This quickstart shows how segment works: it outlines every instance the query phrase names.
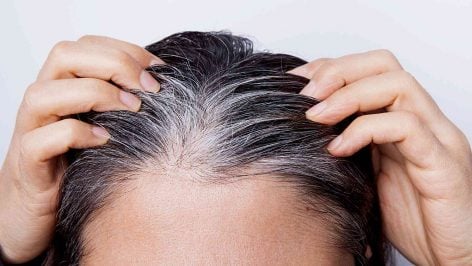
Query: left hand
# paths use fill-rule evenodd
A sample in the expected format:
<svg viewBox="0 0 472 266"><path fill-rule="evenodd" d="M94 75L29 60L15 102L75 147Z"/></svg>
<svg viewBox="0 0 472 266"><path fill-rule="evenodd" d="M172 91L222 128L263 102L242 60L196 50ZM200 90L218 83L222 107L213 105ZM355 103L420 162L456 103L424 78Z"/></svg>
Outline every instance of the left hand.
<svg viewBox="0 0 472 266"><path fill-rule="evenodd" d="M462 132L446 118L432 98L413 76L405 71L392 53L384 49L360 54L355 54L333 59L319 59L291 71L292 74L300 75L312 80L300 93L322 100L307 112L307 119L326 124L335 124L354 113L363 112L345 130L342 134L331 142L327 149L335 156L348 156L373 142L373 157L385 233L390 242L411 261L418 265L472 265L472 156L470 145Z"/></svg>

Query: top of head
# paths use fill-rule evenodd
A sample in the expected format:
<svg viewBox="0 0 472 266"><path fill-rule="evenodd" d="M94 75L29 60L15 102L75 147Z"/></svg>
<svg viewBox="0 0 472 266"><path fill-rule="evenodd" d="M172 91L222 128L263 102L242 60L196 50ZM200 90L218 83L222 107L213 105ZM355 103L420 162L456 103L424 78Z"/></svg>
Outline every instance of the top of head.
<svg viewBox="0 0 472 266"><path fill-rule="evenodd" d="M102 147L70 152L71 164L63 180L56 234L56 253L71 258L80 256L80 252L72 243L81 238L83 226L114 192L113 187L141 172L153 172L176 178L188 177L197 182L224 183L260 175L271 175L290 182L302 191L301 200L330 217L339 236L337 244L362 259L364 250L369 241L370 218L373 214L374 197L370 158L367 152L363 151L347 159L334 158L325 149L326 144L345 127L346 122L333 126L322 125L305 119L305 111L319 101L298 93L308 81L304 78L285 73L306 62L290 55L265 53L254 53L251 40L225 33L186 32L173 35L145 48L167 63L153 66L147 70L161 83L161 91L157 93L135 92L142 100L142 108L138 113L119 111L83 114L79 118L105 127L112 136L108 143Z"/></svg>

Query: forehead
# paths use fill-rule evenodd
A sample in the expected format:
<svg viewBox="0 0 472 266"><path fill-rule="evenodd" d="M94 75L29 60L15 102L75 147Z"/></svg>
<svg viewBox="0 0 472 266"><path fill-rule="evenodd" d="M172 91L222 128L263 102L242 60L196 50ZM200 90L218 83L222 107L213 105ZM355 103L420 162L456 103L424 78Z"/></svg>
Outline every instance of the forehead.
<svg viewBox="0 0 472 266"><path fill-rule="evenodd" d="M329 232L324 223L312 216L303 214L296 190L288 184L269 177L257 177L224 184L201 184L185 179L177 179L162 177L142 176L127 184L127 188L111 201L87 226L85 232L85 256L84 261L86 265L165 264L281 264L292 263L296 261L313 263L318 262L328 265L333 263L350 261L350 257L329 245Z"/></svg>

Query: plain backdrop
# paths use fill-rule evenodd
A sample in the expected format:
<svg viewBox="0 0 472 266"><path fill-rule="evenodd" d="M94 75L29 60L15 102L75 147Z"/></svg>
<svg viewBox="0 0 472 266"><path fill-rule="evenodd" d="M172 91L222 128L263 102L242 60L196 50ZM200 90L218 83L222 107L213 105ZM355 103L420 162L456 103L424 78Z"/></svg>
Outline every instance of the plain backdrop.
<svg viewBox="0 0 472 266"><path fill-rule="evenodd" d="M75 40L85 34L105 35L143 45L156 41L172 33L187 30L227 30L252 38L256 43L256 48L293 54L311 60L320 57L337 57L346 54L382 48L392 50L406 69L414 75L427 89L445 113L472 139L472 1L411 1L406 0L398 1L317 1L313 0L221 1L200 0L196 1L91 1L18 1L0 0L0 90L0 158L2 162L13 130L17 109L27 86L34 81L38 71L52 46L60 40ZM401 259L397 265L407 265Z"/></svg>

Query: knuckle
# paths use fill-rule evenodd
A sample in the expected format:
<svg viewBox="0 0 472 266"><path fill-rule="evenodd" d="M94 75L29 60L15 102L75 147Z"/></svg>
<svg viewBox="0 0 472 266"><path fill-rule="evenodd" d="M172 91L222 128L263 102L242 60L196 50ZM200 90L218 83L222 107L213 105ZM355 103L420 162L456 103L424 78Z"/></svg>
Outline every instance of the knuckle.
<svg viewBox="0 0 472 266"><path fill-rule="evenodd" d="M317 59L312 61L305 65L309 68L313 68L314 69L320 67L326 63L332 60L331 58L319 58Z"/></svg>
<svg viewBox="0 0 472 266"><path fill-rule="evenodd" d="M458 135L457 140L458 138L461 147L470 147L469 139L468 138L465 134L465 133L460 130L458 130Z"/></svg>
<svg viewBox="0 0 472 266"><path fill-rule="evenodd" d="M77 41L80 42L89 42L97 40L98 37L94 35L90 35L86 34L88 35L84 35L80 37Z"/></svg>
<svg viewBox="0 0 472 266"><path fill-rule="evenodd" d="M61 41L54 45L54 46L51 51L51 55L54 57L56 57L64 55L70 48L73 44L75 42L69 41Z"/></svg>
<svg viewBox="0 0 472 266"><path fill-rule="evenodd" d="M319 58L311 62L323 63L333 60L333 58L325 57L321 57L323 58Z"/></svg>
<svg viewBox="0 0 472 266"><path fill-rule="evenodd" d="M127 45L132 52L140 53L142 54L146 54L147 52L147 50L140 46L136 44L132 43L127 43Z"/></svg>
<svg viewBox="0 0 472 266"><path fill-rule="evenodd" d="M134 63L132 59L127 53L120 50L116 50L112 52L112 56L117 67L122 68L127 68L131 67Z"/></svg>
<svg viewBox="0 0 472 266"><path fill-rule="evenodd" d="M23 106L27 108L29 110L34 110L38 102L38 98L40 93L40 91L44 84L40 82L37 82L30 84L27 88L23 97Z"/></svg>
<svg viewBox="0 0 472 266"><path fill-rule="evenodd" d="M337 63L335 59L331 60L328 60L321 65L320 68L315 75L316 76L319 78L327 77L331 77L331 78L339 76L340 70L339 64Z"/></svg>
<svg viewBox="0 0 472 266"><path fill-rule="evenodd" d="M337 72L338 66L335 60L333 59L334 60L329 60L323 63L322 67L320 68L326 72Z"/></svg>
<svg viewBox="0 0 472 266"><path fill-rule="evenodd" d="M405 82L410 85L416 84L417 83L416 79L410 72L403 70L401 70L400 73L400 75Z"/></svg>
<svg viewBox="0 0 472 266"><path fill-rule="evenodd" d="M380 49L375 51L378 55L387 60L397 60L396 57L393 52L387 49Z"/></svg>
<svg viewBox="0 0 472 266"><path fill-rule="evenodd" d="M417 85L419 84L416 79L411 73L404 70L399 70L395 72L394 73L395 79L398 83L398 89L402 95L410 94L421 87Z"/></svg>
<svg viewBox="0 0 472 266"><path fill-rule="evenodd" d="M451 132L447 135L450 135L450 139L449 137L446 142L448 142L449 146L458 151L467 150L465 151L469 152L469 148L470 146L469 141L467 137L457 126L453 125L452 124ZM463 148L466 147L465 149Z"/></svg>

